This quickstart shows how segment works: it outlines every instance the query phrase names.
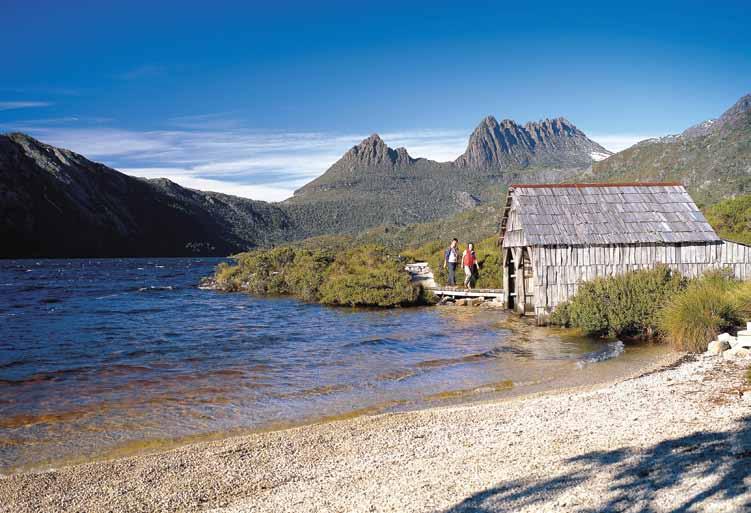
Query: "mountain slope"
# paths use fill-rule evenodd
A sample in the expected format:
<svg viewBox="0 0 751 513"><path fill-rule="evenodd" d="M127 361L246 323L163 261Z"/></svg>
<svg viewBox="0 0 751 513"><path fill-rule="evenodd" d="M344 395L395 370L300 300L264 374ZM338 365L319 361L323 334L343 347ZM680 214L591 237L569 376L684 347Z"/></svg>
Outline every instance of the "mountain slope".
<svg viewBox="0 0 751 513"><path fill-rule="evenodd" d="M288 237L291 228L287 215L275 205L219 194L188 190L166 180L144 180L128 176L69 151L51 147L21 133L0 137L0 236L3 241L0 257L70 257L223 255Z"/></svg>
<svg viewBox="0 0 751 513"><path fill-rule="evenodd" d="M614 181L679 181L685 184L699 204L710 204L733 195L751 192L751 95L746 95L716 120L709 120L685 130L682 134L643 141L603 161L593 164L592 175L595 180Z"/></svg>

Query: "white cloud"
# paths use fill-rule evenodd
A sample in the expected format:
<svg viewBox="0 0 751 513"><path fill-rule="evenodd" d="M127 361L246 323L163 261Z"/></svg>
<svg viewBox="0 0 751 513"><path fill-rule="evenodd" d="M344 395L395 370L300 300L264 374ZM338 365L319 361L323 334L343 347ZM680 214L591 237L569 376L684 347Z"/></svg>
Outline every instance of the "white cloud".
<svg viewBox="0 0 751 513"><path fill-rule="evenodd" d="M276 201L290 197L296 189L320 175L354 145L369 135L308 132L257 131L237 128L215 128L227 126L221 114L173 118L169 123L189 125L194 129L179 128L168 130L139 131L91 126L79 128L74 125L58 126L42 123L26 123L11 128L27 132L46 143L69 149L132 175L154 178L162 175L186 187L216 191L257 199ZM453 160L465 150L469 131L453 131L417 130L384 134L383 139L392 147L405 146L412 157L422 157L440 161Z"/></svg>
<svg viewBox="0 0 751 513"><path fill-rule="evenodd" d="M0 111L1 111L30 108L46 107L52 105L52 104L48 102L34 101L0 101Z"/></svg>
<svg viewBox="0 0 751 513"><path fill-rule="evenodd" d="M397 147L402 146L406 148L413 158L421 157L441 162L453 161L466 150L470 131L466 130L442 131L424 130L419 131L392 133L386 133L382 137L390 146Z"/></svg>
<svg viewBox="0 0 751 513"><path fill-rule="evenodd" d="M627 134L602 134L588 136L593 140L605 148L615 153L619 152L634 145L635 144L646 139L663 136L664 134L659 135Z"/></svg>
<svg viewBox="0 0 751 513"><path fill-rule="evenodd" d="M134 176L145 178L166 178L186 188L216 192L259 200L272 202L281 201L292 195L287 188L259 185L246 185L218 180L201 178L193 176L191 170L172 168L133 168L120 170L125 173Z"/></svg>
<svg viewBox="0 0 751 513"><path fill-rule="evenodd" d="M45 143L70 149L90 158L136 156L149 156L168 151L173 147L165 138L155 137L149 132L140 132L103 128L99 129L95 128L74 129L62 128L31 128L30 132L41 139Z"/></svg>

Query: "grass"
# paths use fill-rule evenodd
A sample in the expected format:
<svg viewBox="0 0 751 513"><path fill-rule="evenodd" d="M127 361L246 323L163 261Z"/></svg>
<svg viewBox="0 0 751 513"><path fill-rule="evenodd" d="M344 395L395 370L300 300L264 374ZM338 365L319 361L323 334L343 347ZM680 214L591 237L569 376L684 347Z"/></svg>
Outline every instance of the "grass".
<svg viewBox="0 0 751 513"><path fill-rule="evenodd" d="M732 330L741 322L741 315L732 295L739 285L729 278L713 274L691 281L686 288L672 298L660 313L659 320L659 328L664 337L677 351L700 352L706 351L708 343L716 338L721 332Z"/></svg>

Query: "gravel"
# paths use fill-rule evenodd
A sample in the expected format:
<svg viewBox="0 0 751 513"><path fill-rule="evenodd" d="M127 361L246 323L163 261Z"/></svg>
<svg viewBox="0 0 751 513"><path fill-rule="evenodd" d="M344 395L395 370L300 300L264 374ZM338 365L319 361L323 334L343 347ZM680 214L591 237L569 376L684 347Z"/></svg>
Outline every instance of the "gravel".
<svg viewBox="0 0 751 513"><path fill-rule="evenodd" d="M675 511L751 511L751 402L742 398L750 390L743 365L712 356L696 356L617 383L506 400L364 417L190 445L169 451L0 478L0 512L124 512L137 511L292 512L413 512Z"/></svg>

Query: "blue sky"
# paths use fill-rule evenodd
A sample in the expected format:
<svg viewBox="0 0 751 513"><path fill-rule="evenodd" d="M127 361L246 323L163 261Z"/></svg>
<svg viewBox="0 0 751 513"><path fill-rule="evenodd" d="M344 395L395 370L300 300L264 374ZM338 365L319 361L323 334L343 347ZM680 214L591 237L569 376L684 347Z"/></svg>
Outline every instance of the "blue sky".
<svg viewBox="0 0 751 513"><path fill-rule="evenodd" d="M608 149L619 150L643 138L678 132L701 120L716 117L744 94L751 92L751 16L748 2L630 2L614 7L605 3L537 2L519 6L506 2L211 2L56 2L2 0L4 65L0 78L0 131L21 130L137 176L166 176L185 185L277 201L322 172L349 147L377 131L391 146L406 146L411 155L449 161L462 152L471 129L487 114L522 122L563 115Z"/></svg>

